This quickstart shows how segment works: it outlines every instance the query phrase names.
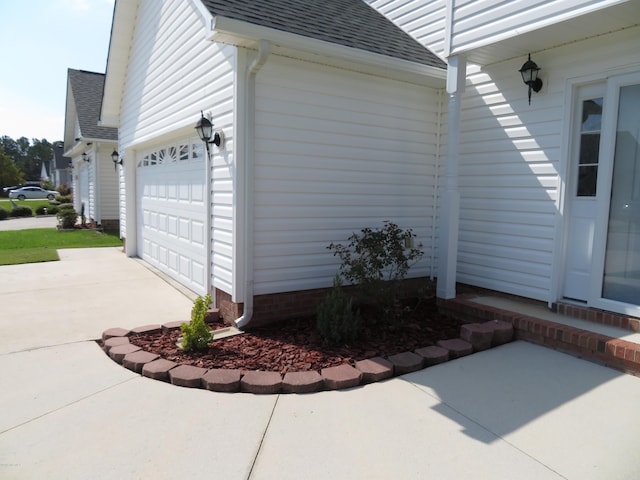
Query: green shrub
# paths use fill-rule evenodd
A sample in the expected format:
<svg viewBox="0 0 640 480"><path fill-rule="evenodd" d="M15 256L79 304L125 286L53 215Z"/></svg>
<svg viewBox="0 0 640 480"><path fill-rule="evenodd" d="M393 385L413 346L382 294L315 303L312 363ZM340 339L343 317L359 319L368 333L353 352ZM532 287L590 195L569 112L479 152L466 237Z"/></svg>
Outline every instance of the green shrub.
<svg viewBox="0 0 640 480"><path fill-rule="evenodd" d="M56 198L57 201L63 204L66 203L72 203L73 201L73 199L71 195L61 195Z"/></svg>
<svg viewBox="0 0 640 480"><path fill-rule="evenodd" d="M66 185L67 184L62 184L56 189L62 197L63 196L68 196L70 199L71 197L71 188Z"/></svg>
<svg viewBox="0 0 640 480"><path fill-rule="evenodd" d="M359 312L354 310L353 305L353 299L346 294L342 288L342 283L339 275L335 275L332 289L322 302L318 306L316 318L316 326L318 331L326 344L337 345L351 342L359 337L362 331L362 322Z"/></svg>
<svg viewBox="0 0 640 480"><path fill-rule="evenodd" d="M33 211L30 207L24 206L16 206L18 207L14 207L10 213L10 216L15 217L29 217L33 216Z"/></svg>
<svg viewBox="0 0 640 480"><path fill-rule="evenodd" d="M49 205L51 206L47 207L46 206L47 214L52 214L50 215L57 214L59 210L59 209L56 205Z"/></svg>
<svg viewBox="0 0 640 480"><path fill-rule="evenodd" d="M72 208L66 208L64 209L60 209L57 213L58 224L60 228L65 229L71 229L75 226L78 216L77 212Z"/></svg>
<svg viewBox="0 0 640 480"><path fill-rule="evenodd" d="M406 276L411 266L421 258L422 252L418 249L412 247L414 235L411 229L403 230L391 222L385 220L383 228L375 230L368 228L361 229L361 234L355 233L348 238L349 245L331 243L327 248L333 251L341 259L340 273L347 281L358 286L363 302L377 305L386 317L398 320L402 310L400 304L400 290L401 282Z"/></svg>
<svg viewBox="0 0 640 480"><path fill-rule="evenodd" d="M45 215L54 213L56 212L51 212L51 209L55 207L44 206L40 206L36 208L36 215Z"/></svg>
<svg viewBox="0 0 640 480"><path fill-rule="evenodd" d="M206 349L213 336L211 329L206 323L205 319L211 300L210 293L203 297L199 296L195 301L191 313L191 323L181 324L181 330L183 334L182 345L183 350L187 352Z"/></svg>
<svg viewBox="0 0 640 480"><path fill-rule="evenodd" d="M57 204L58 210L73 209L74 209L74 205L71 203L62 203L58 205Z"/></svg>
<svg viewBox="0 0 640 480"><path fill-rule="evenodd" d="M9 216L8 212L4 209L0 207L0 220L4 220L5 219Z"/></svg>

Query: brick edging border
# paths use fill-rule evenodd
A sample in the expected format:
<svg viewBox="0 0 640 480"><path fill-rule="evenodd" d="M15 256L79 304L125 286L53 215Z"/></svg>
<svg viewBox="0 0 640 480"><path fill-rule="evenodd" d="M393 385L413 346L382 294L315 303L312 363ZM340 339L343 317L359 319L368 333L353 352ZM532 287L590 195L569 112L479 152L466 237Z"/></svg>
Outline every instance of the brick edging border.
<svg viewBox="0 0 640 480"><path fill-rule="evenodd" d="M483 321L489 318L495 318L513 325L515 338L544 346L613 368L631 375L640 376L640 344L563 324L530 316L474 302L472 298L462 295L455 299L446 301L441 304L449 315L471 321ZM627 325L621 325L622 329Z"/></svg>
<svg viewBox="0 0 640 480"><path fill-rule="evenodd" d="M386 358L376 357L356 362L354 366L345 364L316 371L288 372L283 376L277 372L253 371L221 369L208 369L180 364L164 359L129 342L131 335L179 328L180 321L161 325L147 325L128 330L120 328L112 328L103 332L100 344L110 358L127 368L143 376L181 386L230 393L240 392L257 394L312 393L327 390L338 390L376 382L422 369L509 342L515 337L512 323L499 320L492 320L481 323L462 325L460 338L438 341L436 345L419 348L411 352L403 352Z"/></svg>

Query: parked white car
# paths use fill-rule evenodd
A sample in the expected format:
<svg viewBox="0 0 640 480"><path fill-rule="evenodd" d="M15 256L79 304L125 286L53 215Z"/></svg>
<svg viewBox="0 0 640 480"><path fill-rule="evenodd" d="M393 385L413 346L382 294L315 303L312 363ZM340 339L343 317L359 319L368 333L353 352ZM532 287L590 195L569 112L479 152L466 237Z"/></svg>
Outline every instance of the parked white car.
<svg viewBox="0 0 640 480"><path fill-rule="evenodd" d="M9 198L17 198L18 200L33 199L46 199L53 200L60 194L56 191L46 190L39 187L33 186L26 186L13 190L9 191Z"/></svg>

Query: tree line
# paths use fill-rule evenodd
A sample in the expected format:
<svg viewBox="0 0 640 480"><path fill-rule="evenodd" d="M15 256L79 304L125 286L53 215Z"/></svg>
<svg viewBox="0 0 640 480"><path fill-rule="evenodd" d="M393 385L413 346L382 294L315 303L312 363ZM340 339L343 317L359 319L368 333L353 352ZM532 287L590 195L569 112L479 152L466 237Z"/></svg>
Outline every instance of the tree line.
<svg viewBox="0 0 640 480"><path fill-rule="evenodd" d="M50 161L51 166L54 162L54 148L59 142L51 143L45 139L40 139L34 138L30 140L25 137L21 137L15 140L5 135L0 138L0 187L16 185L24 183L24 181L39 181L43 161Z"/></svg>

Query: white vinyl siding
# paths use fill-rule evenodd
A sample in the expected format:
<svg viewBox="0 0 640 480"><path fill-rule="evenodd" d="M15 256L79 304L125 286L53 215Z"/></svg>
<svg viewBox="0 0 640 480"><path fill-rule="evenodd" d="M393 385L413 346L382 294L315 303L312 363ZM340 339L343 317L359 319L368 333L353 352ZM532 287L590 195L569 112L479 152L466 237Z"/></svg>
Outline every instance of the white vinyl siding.
<svg viewBox="0 0 640 480"><path fill-rule="evenodd" d="M364 0L371 6L384 15L434 53L444 59L446 19L446 0Z"/></svg>
<svg viewBox="0 0 640 480"><path fill-rule="evenodd" d="M118 167L118 190L119 194L118 209L118 213L120 233L119 234L120 238L126 239L127 235L126 222L126 185L124 172L124 163L123 166ZM123 160L126 162L126 158Z"/></svg>
<svg viewBox="0 0 640 480"><path fill-rule="evenodd" d="M98 147L99 165L98 163L99 195L99 202L98 206L99 210L97 220L101 222L105 220L115 220L119 218L118 205L118 174L115 170L111 155L116 145L108 143L100 144Z"/></svg>
<svg viewBox="0 0 640 480"><path fill-rule="evenodd" d="M564 105L572 93L565 90L568 80L584 78L586 83L603 79L613 72L640 67L640 51L636 48L640 29L636 28L547 51L536 56L544 86L541 92L532 96L531 105L527 104L527 91L517 71L521 63L519 59L484 68L470 65L461 118L459 181L461 197L458 268L458 281L465 283L547 301L554 298L552 276L558 273L554 254L562 210L561 187L566 181L565 136L569 134Z"/></svg>
<svg viewBox="0 0 640 480"><path fill-rule="evenodd" d="M514 37L539 28L561 22L565 19L619 3L617 0L467 0L458 0L454 2L452 13L453 15L450 52L455 53Z"/></svg>
<svg viewBox="0 0 640 480"><path fill-rule="evenodd" d="M201 110L211 111L217 128L232 124L228 114L232 111L233 73L235 62L235 48L206 41L203 23L190 1L170 0L161 2L154 0L142 0L138 13L122 104L119 131L121 148L152 141L162 134L169 134L177 129L194 125Z"/></svg>
<svg viewBox="0 0 640 480"><path fill-rule="evenodd" d="M212 155L211 164L212 185L206 186L206 201L212 201L211 224L206 227L212 229L212 285L230 293L232 283L231 250L233 231L232 192L234 119L233 103L235 71L237 59L235 47L217 44L206 40L204 23L192 3L178 0L142 0L138 11L121 108L119 132L120 150L139 151L148 145L156 145L180 138L185 134L191 135L201 110L212 115L213 123L225 133L226 147L223 153ZM126 209L121 202L121 232L126 235ZM124 199L125 186L121 184L121 193Z"/></svg>
<svg viewBox="0 0 640 480"><path fill-rule="evenodd" d="M255 197L255 294L264 294L330 286L339 262L326 247L332 242L346 242L350 235L365 227L379 228L385 220L393 221L403 228L412 228L417 236L415 244L423 244L425 257L412 272L412 276L431 275L434 238L434 207L437 195L435 189L440 119L438 113L439 94L436 90L307 63L271 56L257 77Z"/></svg>

